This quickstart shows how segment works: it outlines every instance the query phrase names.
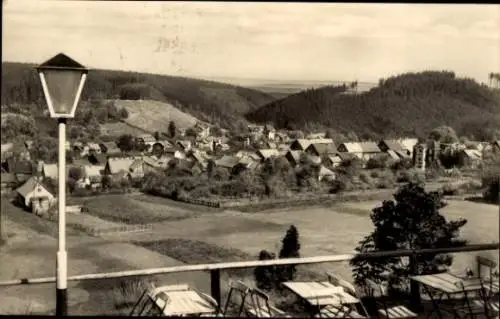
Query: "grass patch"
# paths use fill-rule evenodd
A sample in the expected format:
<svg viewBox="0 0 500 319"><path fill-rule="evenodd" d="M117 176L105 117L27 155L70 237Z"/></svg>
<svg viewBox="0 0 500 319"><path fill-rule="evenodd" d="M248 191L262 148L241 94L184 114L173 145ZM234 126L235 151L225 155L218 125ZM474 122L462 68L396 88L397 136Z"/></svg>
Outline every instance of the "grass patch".
<svg viewBox="0 0 500 319"><path fill-rule="evenodd" d="M51 236L57 238L58 234L58 227L57 220L53 221L41 218L30 212L24 209L13 204L9 198L1 197L1 210L2 214L12 221L25 226L37 232L42 234L46 234ZM71 227L67 227L67 235L81 235L85 233L81 231Z"/></svg>
<svg viewBox="0 0 500 319"><path fill-rule="evenodd" d="M108 221L119 222L132 225L153 223L170 220L180 220L191 216L191 212L172 209L166 205L142 202L134 197L121 195L110 195L86 200L83 204L88 211L86 213Z"/></svg>

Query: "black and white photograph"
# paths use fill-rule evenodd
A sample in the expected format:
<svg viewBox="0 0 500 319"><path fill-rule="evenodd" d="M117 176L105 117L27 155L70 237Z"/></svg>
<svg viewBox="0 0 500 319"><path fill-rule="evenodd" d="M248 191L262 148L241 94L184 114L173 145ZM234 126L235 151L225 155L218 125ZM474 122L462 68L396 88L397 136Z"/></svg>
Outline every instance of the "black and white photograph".
<svg viewBox="0 0 500 319"><path fill-rule="evenodd" d="M169 1L2 0L0 272L0 315L219 317L282 318L499 319L500 129L500 4Z"/></svg>

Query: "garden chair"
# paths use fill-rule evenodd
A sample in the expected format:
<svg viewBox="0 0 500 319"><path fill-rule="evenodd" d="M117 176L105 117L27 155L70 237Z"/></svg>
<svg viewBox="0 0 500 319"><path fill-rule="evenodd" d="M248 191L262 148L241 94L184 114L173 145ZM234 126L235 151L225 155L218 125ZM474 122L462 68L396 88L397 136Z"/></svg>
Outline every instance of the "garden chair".
<svg viewBox="0 0 500 319"><path fill-rule="evenodd" d="M480 289L478 295L470 298L465 297L464 300L465 306L456 306L454 310L458 318L474 318L477 316L484 316L488 318L493 318L495 314L498 314L498 303L497 301L496 311L494 307L494 302L491 298L491 294L489 293L487 288L483 279L479 278L473 280L475 281L479 281L480 285ZM457 282L456 284L461 288L465 296L467 296L467 292L463 283L464 282ZM479 299L475 298L478 296Z"/></svg>
<svg viewBox="0 0 500 319"><path fill-rule="evenodd" d="M476 257L477 265L478 277L484 279L491 293L496 294L500 293L499 292L498 277L495 273L495 269L497 266L497 262L484 257L478 256ZM482 271L483 269L487 271L487 274L483 275Z"/></svg>
<svg viewBox="0 0 500 319"><path fill-rule="evenodd" d="M285 312L281 310L270 304L268 295L262 291L256 288L252 288L250 291L250 296L251 304L245 308L245 309L251 317L263 318L289 317Z"/></svg>
<svg viewBox="0 0 500 319"><path fill-rule="evenodd" d="M380 298L376 302L376 304L378 311L377 313L378 317L391 319L398 318L396 319L411 318L417 318L417 314L410 310L404 305L394 305L390 304L389 296L388 296L386 288L382 285L375 282L367 278L365 281L366 286L370 292L371 297L375 297L375 293Z"/></svg>
<svg viewBox="0 0 500 319"><path fill-rule="evenodd" d="M236 316L240 316L243 312L248 295L252 289L244 283L239 280L237 281L230 281L230 289L226 301L223 311L223 316L227 316L230 309L234 307L238 309L236 314L230 314ZM240 300L236 301L233 301L234 296Z"/></svg>
<svg viewBox="0 0 500 319"><path fill-rule="evenodd" d="M356 318L369 317L369 315L364 305L361 300L361 297L358 292L356 288L349 282L344 279L340 276L329 272L327 272L328 281L334 285L341 287L348 293L357 298L359 301L359 303L355 305L362 309L358 309L350 314L349 313L347 319L351 316ZM345 305L348 306L350 305Z"/></svg>
<svg viewBox="0 0 500 319"><path fill-rule="evenodd" d="M163 293L159 293L158 288L154 287L155 286L145 289L132 309L129 316L159 316L164 313L164 309L165 310L168 303L168 297Z"/></svg>

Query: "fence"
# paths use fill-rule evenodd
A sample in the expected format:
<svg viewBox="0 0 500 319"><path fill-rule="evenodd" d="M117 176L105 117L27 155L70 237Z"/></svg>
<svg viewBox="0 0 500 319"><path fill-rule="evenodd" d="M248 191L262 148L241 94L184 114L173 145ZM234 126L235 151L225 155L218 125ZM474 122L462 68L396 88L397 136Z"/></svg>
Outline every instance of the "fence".
<svg viewBox="0 0 500 319"><path fill-rule="evenodd" d="M333 262L348 262L355 258L361 260L394 257L410 257L410 262L418 255L453 253L479 251L500 250L500 243L493 243L491 244L477 244L460 247L429 249L389 251L354 254L334 255L297 258L277 259L271 260L253 261L233 262L209 264L184 265L171 267L124 271L108 273L102 273L78 275L68 277L68 281L79 281L131 277L187 272L200 271L209 271L211 279L211 294L216 301L220 304L221 300L221 289L220 276L221 270L252 268L267 266L288 265L296 265L315 264ZM52 283L56 282L56 277L44 277L42 278L26 278L3 281L0 281L0 287L4 286L27 285L48 283ZM411 293L412 304L416 310L421 307L420 296L420 290L418 284L412 282Z"/></svg>

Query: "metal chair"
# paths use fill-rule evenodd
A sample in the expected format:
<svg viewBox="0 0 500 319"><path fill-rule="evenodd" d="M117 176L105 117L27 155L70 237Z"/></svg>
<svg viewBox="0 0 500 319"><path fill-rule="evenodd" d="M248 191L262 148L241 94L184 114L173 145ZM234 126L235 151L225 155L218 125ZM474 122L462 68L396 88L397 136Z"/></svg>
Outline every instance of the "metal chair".
<svg viewBox="0 0 500 319"><path fill-rule="evenodd" d="M369 317L369 314L361 300L361 297L358 292L356 288L349 282L345 280L340 276L329 272L327 272L328 281L334 285L342 287L346 292L357 298L359 301L359 303L355 305L358 306L358 304L360 309L348 315L356 318L365 317Z"/></svg>
<svg viewBox="0 0 500 319"><path fill-rule="evenodd" d="M252 288L250 291L251 306L246 307L245 310L250 316L259 318L280 317L289 317L285 312L281 310L270 304L269 300L269 296L264 292L256 288Z"/></svg>
<svg viewBox="0 0 500 319"><path fill-rule="evenodd" d="M240 316L243 312L245 305L246 300L251 290L251 288L241 281L240 280L236 281L230 281L230 288L225 304L223 311L224 316L228 315L228 312L231 306L234 306L238 308L238 312L234 316ZM233 302L232 298L235 296L239 297L239 302Z"/></svg>
<svg viewBox="0 0 500 319"><path fill-rule="evenodd" d="M378 311L377 313L378 317L386 318L390 319L417 318L417 314L410 310L404 305L389 305L388 295L385 287L367 278L365 281L367 287L371 292L373 298L375 294L379 295L379 300L377 300L376 304Z"/></svg>

